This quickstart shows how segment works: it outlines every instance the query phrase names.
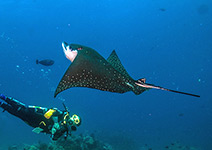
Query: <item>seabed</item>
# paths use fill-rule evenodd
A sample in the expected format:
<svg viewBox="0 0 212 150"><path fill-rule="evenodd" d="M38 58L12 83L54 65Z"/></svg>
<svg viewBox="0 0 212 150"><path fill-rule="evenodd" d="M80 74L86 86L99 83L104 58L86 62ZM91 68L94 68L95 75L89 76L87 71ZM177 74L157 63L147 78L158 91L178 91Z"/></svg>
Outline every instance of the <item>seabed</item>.
<svg viewBox="0 0 212 150"><path fill-rule="evenodd" d="M123 147L119 149L116 144L114 146L96 139L97 138L93 135L95 134L85 135L81 135L83 134L79 135L73 135L68 137L67 139L61 138L59 140L55 141L51 141L49 144L45 143L39 142L36 144L30 145L26 144L20 145L12 145L8 147L8 150L123 150L123 149ZM142 146L138 146L137 148L129 149L130 150L203 150L195 147L182 145L178 142L175 142L168 144L163 147L157 148L154 147L154 148L146 144L145 144ZM124 150L128 150L128 149L130 146L128 148L124 149ZM125 144L127 143L122 143ZM0 149L1 150L1 146Z"/></svg>

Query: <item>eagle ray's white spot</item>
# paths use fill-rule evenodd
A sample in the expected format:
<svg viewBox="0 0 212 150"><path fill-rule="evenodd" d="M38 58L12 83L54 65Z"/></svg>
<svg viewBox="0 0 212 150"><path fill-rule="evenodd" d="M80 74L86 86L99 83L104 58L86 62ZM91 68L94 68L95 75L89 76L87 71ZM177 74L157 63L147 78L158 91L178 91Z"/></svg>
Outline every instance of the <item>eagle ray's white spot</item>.
<svg viewBox="0 0 212 150"><path fill-rule="evenodd" d="M128 82L125 83L130 87L134 89L134 86Z"/></svg>

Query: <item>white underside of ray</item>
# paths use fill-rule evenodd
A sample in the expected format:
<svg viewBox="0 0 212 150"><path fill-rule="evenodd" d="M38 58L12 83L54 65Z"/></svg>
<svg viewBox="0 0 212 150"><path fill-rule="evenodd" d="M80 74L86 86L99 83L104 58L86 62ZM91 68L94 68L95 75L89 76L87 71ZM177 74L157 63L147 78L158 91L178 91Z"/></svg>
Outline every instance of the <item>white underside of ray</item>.
<svg viewBox="0 0 212 150"><path fill-rule="evenodd" d="M69 45L67 46L64 45L64 43L62 43L62 47L65 55L67 59L71 61L72 63L74 61L78 53L77 50L72 50Z"/></svg>

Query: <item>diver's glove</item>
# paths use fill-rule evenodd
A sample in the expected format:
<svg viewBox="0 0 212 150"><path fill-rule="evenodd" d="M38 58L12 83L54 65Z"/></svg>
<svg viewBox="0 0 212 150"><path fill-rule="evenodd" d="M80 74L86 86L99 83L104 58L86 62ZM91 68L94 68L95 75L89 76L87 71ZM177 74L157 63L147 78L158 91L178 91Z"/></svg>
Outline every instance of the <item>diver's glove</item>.
<svg viewBox="0 0 212 150"><path fill-rule="evenodd" d="M6 100L6 96L2 94L0 94L0 98L3 100Z"/></svg>

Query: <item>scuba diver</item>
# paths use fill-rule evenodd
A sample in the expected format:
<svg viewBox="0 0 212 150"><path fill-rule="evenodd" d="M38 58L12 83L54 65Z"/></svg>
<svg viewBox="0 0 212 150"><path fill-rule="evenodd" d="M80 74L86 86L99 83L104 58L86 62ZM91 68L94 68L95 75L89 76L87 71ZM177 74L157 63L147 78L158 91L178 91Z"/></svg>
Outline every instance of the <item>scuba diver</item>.
<svg viewBox="0 0 212 150"><path fill-rule="evenodd" d="M4 100L0 102L0 107L3 108L3 111L6 111L15 116L21 119L29 125L33 127L34 127L33 132L38 133L43 132L41 133L51 134L51 136L52 140L56 140L62 136L63 134L66 140L67 136L71 134L71 131L76 131L77 127L81 124L81 118L75 114L71 116L69 114L68 108L63 104L64 108L65 106L65 111L61 111L56 108L47 108L36 106L28 106L14 99L15 98L8 97L2 94L0 94L0 99Z"/></svg>

